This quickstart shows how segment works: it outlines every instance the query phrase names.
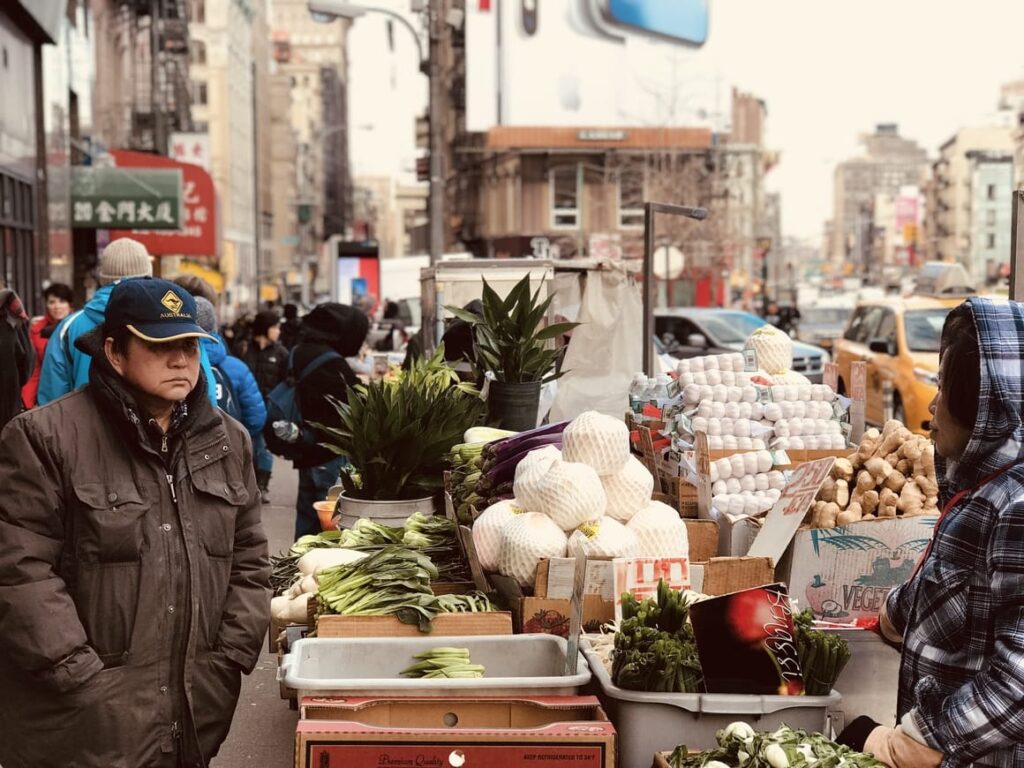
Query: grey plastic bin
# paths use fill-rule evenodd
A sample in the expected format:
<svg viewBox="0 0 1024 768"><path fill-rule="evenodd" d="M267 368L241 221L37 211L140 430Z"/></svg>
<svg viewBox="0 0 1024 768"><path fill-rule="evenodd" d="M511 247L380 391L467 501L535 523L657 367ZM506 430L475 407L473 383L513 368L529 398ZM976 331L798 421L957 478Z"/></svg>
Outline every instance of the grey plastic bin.
<svg viewBox="0 0 1024 768"><path fill-rule="evenodd" d="M841 719L833 718L835 728L839 730L858 716L867 715L880 724L894 726L896 722L900 659L900 651L888 645L874 632L864 629L829 629L825 631L846 639L851 651L851 658L841 673L834 687L842 693Z"/></svg>
<svg viewBox="0 0 1024 768"><path fill-rule="evenodd" d="M682 743L693 749L704 749L717 746L716 732L734 721L742 720L758 730L773 730L784 723L794 728L822 732L826 729L829 709L840 703L842 697L836 692L823 697L719 694L687 694L651 693L621 689L613 684L599 657L584 637L581 646L599 688L596 692L618 735L619 768L650 768L655 752L670 751Z"/></svg>
<svg viewBox="0 0 1024 768"><path fill-rule="evenodd" d="M366 696L371 695L532 695L551 696L574 695L592 679L586 661L580 656L576 676L565 676L566 639L550 635L533 634L510 636L379 638L308 638L297 641L278 669L278 679L302 695ZM401 671L416 662L413 656L436 647L468 648L472 662L485 666L485 677L476 679L414 679L401 677Z"/></svg>

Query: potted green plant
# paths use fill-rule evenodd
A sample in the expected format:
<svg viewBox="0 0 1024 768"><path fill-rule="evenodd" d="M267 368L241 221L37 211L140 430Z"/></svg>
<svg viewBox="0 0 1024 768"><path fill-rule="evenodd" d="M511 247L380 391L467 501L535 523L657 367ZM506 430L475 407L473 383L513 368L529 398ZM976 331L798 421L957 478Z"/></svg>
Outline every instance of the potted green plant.
<svg viewBox="0 0 1024 768"><path fill-rule="evenodd" d="M349 389L347 403L333 400L342 422L341 428L317 425L328 438L322 445L351 461L355 473L343 472L341 477L344 488L338 503L342 526L348 527L362 516L393 523L414 513L433 514L435 493L442 488L447 454L453 445L459 444L466 429L484 422L486 407L478 391L472 385L459 382L457 373L443 361L443 345L430 358L414 361L407 371Z"/></svg>
<svg viewBox="0 0 1024 768"><path fill-rule="evenodd" d="M523 431L536 427L541 386L562 376L557 367L567 347L554 347L549 343L576 327L577 323L562 323L543 325L553 296L539 302L541 287L532 293L528 274L502 299L484 279L482 299L482 316L454 307L447 307L453 314L474 327L477 364L492 374L487 400L490 418L503 429Z"/></svg>

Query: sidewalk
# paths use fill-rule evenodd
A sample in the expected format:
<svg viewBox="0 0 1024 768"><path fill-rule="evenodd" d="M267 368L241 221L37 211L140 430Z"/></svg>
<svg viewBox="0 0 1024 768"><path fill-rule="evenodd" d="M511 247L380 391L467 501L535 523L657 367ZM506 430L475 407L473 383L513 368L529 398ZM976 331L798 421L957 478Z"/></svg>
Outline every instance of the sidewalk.
<svg viewBox="0 0 1024 768"><path fill-rule="evenodd" d="M243 680L239 702L229 736L223 745L218 756L211 764L212 768L251 768L257 766L268 768L287 768L294 764L294 731L298 716L279 695L279 686L276 680L277 657L266 652L266 643L264 640L264 652L254 672ZM276 458L270 489L271 505L263 505L263 521L269 541L271 554L275 554L289 546L293 540L298 473L289 463Z"/></svg>

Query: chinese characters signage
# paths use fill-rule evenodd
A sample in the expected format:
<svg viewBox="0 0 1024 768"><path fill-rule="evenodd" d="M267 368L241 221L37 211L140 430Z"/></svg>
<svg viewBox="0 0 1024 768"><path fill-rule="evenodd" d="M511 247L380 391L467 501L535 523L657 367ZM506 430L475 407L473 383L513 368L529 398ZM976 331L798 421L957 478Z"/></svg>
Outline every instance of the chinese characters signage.
<svg viewBox="0 0 1024 768"><path fill-rule="evenodd" d="M181 225L182 172L177 169L82 167L75 166L72 177L72 223L75 228L166 229L177 230Z"/></svg>
<svg viewBox="0 0 1024 768"><path fill-rule="evenodd" d="M143 169L172 169L181 174L181 222L174 232L152 227L142 228L137 225L135 231L125 232L111 231L112 238L128 235L142 242L153 256L172 255L218 257L216 216L217 212L216 195L213 182L208 172L198 165L151 154L122 150L111 150L118 168Z"/></svg>

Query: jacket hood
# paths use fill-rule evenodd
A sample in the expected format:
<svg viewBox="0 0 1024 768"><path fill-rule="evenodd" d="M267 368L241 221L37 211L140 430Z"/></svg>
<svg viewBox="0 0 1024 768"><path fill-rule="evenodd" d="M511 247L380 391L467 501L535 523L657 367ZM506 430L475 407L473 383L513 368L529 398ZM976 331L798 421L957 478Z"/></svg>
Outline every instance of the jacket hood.
<svg viewBox="0 0 1024 768"><path fill-rule="evenodd" d="M972 434L964 453L958 462L949 462L936 455L936 465L940 481L944 479L952 485L951 491L972 487L993 473L1024 460L1024 328L1024 304L1011 301L997 303L988 299L970 298L951 312L946 321L968 313L973 320L977 331L981 367L978 411Z"/></svg>
<svg viewBox="0 0 1024 768"><path fill-rule="evenodd" d="M364 313L353 307L337 303L325 303L314 308L302 321L302 334L305 341L326 344L345 357L355 356L361 348L366 338L369 328L369 321Z"/></svg>
<svg viewBox="0 0 1024 768"><path fill-rule="evenodd" d="M222 339L219 343L208 339L201 339L201 344L203 348L207 353L207 357L211 366L217 366L221 365L227 356L228 352L225 342Z"/></svg>
<svg viewBox="0 0 1024 768"><path fill-rule="evenodd" d="M101 325L104 321L106 308L115 284L107 284L99 288L83 308L83 312L96 326Z"/></svg>

